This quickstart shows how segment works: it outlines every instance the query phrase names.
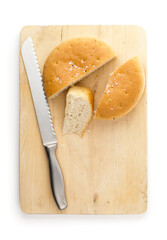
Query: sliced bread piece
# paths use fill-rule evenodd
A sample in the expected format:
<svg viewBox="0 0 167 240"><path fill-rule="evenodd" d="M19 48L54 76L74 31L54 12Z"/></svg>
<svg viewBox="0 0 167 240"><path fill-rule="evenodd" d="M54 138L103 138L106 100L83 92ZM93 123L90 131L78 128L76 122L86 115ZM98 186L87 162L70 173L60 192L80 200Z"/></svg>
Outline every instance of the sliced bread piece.
<svg viewBox="0 0 167 240"><path fill-rule="evenodd" d="M46 94L48 98L52 98L58 95L63 91L74 84L82 79L89 74L96 70L100 67L114 58L115 54L111 47L105 43L99 40L92 38L77 38L75 39L71 39L64 42L57 46L50 54L45 63L43 73L43 79L44 87Z"/></svg>
<svg viewBox="0 0 167 240"><path fill-rule="evenodd" d="M97 108L94 118L99 119L106 120L110 120L122 117L123 116L129 112L136 106L140 99L142 95L144 89L145 83L145 79L143 69L138 57L134 57L125 63L112 73L105 90L103 95Z"/></svg>
<svg viewBox="0 0 167 240"><path fill-rule="evenodd" d="M65 114L63 130L63 134L75 133L81 136L82 136L86 127L92 116L93 110L93 94L91 90L85 87L76 86L69 88L66 98L66 103Z"/></svg>

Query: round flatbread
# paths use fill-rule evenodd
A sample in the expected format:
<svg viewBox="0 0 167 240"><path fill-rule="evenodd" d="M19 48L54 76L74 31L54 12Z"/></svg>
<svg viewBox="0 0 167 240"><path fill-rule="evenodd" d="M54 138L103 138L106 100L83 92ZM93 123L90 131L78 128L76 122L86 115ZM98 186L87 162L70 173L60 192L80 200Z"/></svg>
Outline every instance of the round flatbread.
<svg viewBox="0 0 167 240"><path fill-rule="evenodd" d="M77 38L75 39L71 39L67 41L63 42L54 49L49 56L46 61L44 66L43 75L43 79L44 87L46 94L48 98L52 98L58 95L63 91L74 84L82 79L89 74L96 70L101 66L113 59L115 55L114 51L105 43L99 40L92 38Z"/></svg>

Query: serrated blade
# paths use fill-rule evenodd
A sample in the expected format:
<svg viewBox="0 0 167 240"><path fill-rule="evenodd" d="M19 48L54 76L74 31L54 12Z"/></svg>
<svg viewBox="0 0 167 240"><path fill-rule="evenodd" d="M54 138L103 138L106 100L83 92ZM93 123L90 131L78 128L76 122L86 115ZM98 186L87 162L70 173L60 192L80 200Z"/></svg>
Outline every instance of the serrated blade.
<svg viewBox="0 0 167 240"><path fill-rule="evenodd" d="M48 146L49 145L57 142L52 123L49 107L43 86L43 82L35 51L33 43L31 37L28 37L24 42L22 46L21 51L26 71L28 78L29 83L34 104L35 109L42 140L44 146Z"/></svg>

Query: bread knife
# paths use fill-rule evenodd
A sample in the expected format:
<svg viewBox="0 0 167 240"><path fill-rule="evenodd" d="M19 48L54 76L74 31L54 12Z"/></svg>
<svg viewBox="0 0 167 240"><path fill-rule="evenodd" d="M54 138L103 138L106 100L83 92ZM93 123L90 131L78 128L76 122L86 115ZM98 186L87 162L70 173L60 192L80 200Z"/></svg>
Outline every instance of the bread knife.
<svg viewBox="0 0 167 240"><path fill-rule="evenodd" d="M25 68L27 75L29 84L31 91L33 101L36 114L43 145L45 147L47 156L49 161L50 175L52 192L55 200L59 209L62 210L66 208L67 204L65 194L63 175L56 156L56 150L58 146L56 136L54 132L52 121L50 113L49 107L43 86L43 82L42 77L38 63L37 58L32 39L30 36L24 42L22 46L21 51Z"/></svg>

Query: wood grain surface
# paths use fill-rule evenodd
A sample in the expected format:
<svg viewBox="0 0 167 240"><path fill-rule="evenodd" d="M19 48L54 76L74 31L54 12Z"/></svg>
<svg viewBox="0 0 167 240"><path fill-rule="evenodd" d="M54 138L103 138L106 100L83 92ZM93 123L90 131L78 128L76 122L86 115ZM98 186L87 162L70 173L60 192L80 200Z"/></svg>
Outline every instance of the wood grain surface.
<svg viewBox="0 0 167 240"><path fill-rule="evenodd" d="M52 195L50 184L48 161L42 143L30 91L21 55L20 57L20 199L21 209L27 213L81 214L137 214L145 212L147 205L147 107L146 88L139 103L134 110L124 117L118 120L109 121L93 120L89 124L83 137L72 134L63 136L62 132L65 104L65 100L66 92L57 97L49 102L54 127L58 141L58 146L57 155L64 176L66 193L68 208L62 211L58 210ZM104 41L110 45L115 51L117 55L115 59L87 77L77 85L88 86L93 90L95 99L95 110L104 89L110 73L131 57L138 56L142 63L146 75L146 36L144 30L137 26L27 26L22 29L21 34L21 46L24 40L30 35L33 39L41 71L42 72L45 61L51 51L60 43L65 40L76 37L95 37Z"/></svg>

